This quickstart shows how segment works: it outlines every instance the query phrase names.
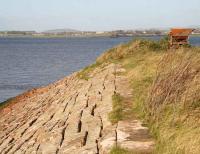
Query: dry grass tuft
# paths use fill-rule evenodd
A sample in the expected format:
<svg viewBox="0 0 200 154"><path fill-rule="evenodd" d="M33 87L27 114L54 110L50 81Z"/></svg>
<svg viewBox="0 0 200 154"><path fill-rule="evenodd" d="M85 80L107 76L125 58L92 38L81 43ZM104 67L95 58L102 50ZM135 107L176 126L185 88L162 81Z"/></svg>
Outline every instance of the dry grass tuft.
<svg viewBox="0 0 200 154"><path fill-rule="evenodd" d="M200 133L200 91L200 54L199 49L181 49L169 52L163 55L162 59L158 66L156 77L152 85L146 102L144 106L146 114L146 117L150 124L153 132L157 138L158 143L156 153L164 153L168 154L175 153L187 153L198 154L200 151L200 138L198 134Z"/></svg>
<svg viewBox="0 0 200 154"><path fill-rule="evenodd" d="M172 104L181 105L182 109L186 109L191 108L196 109L200 107L200 54L194 51L190 51L188 52L183 49L179 50L181 51L172 52L165 54L162 59L158 67L156 79L155 80L150 91L149 96L147 103L147 107L150 112L151 116L157 116L159 119L159 114L165 105Z"/></svg>

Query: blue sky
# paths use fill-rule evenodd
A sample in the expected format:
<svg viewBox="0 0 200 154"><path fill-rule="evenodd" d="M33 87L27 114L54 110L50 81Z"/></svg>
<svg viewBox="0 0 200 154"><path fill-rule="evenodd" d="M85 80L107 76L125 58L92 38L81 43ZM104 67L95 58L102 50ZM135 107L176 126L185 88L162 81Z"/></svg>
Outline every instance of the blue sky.
<svg viewBox="0 0 200 154"><path fill-rule="evenodd" d="M132 29L156 28L175 27L182 27L187 26L200 25L200 0L0 0L0 30L34 30L41 31L50 29L65 28L69 28L81 30L99 30Z"/></svg>

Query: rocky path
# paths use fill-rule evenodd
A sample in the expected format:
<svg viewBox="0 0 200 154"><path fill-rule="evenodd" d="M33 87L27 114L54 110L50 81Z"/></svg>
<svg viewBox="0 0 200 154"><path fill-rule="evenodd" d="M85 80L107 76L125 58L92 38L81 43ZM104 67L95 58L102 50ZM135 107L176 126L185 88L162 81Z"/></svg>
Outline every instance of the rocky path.
<svg viewBox="0 0 200 154"><path fill-rule="evenodd" d="M125 97L130 97L131 93L127 85L128 85L125 77L116 76L117 72L122 70L119 66L112 64L103 68L99 68L94 71L91 78L87 81L79 79L76 73L57 82L46 87L31 91L17 98L17 103L14 104L0 111L0 153L3 154L99 154L108 153L112 146L117 145L133 150L141 151L148 154L153 148L153 141L148 134L148 129L142 126L141 122L137 120L129 121L120 121L117 125L112 125L108 119L108 113L112 111L112 96L116 91Z"/></svg>

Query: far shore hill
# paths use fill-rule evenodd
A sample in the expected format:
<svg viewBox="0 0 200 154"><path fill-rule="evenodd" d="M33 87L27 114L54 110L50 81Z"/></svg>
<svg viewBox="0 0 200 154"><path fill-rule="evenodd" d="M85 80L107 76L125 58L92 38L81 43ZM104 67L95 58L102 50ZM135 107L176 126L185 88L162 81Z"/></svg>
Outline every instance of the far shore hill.
<svg viewBox="0 0 200 154"><path fill-rule="evenodd" d="M169 29L153 29L135 30L123 30L105 31L82 31L71 29L52 29L54 30L49 30L41 32L31 31L15 31L17 30L11 31L0 31L0 37L10 37L8 36L15 37L114 37L122 37L141 36L152 36L159 35L164 36L162 35L167 35L169 31ZM195 35L200 36L200 28L196 28L192 35Z"/></svg>

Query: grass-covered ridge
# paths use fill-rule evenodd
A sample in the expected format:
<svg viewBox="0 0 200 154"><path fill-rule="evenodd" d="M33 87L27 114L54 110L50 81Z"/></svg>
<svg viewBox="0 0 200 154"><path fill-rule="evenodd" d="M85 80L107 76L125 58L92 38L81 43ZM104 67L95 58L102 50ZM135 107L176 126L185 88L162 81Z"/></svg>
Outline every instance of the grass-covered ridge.
<svg viewBox="0 0 200 154"><path fill-rule="evenodd" d="M149 127L157 142L154 153L159 154L189 154L187 153L196 154L200 153L200 99L200 48L196 47L185 47L174 50L168 50L166 38L162 40L157 42L156 41L138 40L132 41L126 44L122 44L109 50L97 59L96 63L100 64L107 63L112 63L112 62L121 64L127 71L126 75L129 77L133 90L133 94L132 111L137 117L142 119ZM113 100L118 107L113 106L113 112L109 115L112 122L116 122L121 119L124 119L123 114L121 115L124 109L123 101L114 99ZM123 149L115 149L112 151L123 151ZM112 96L119 98L118 96Z"/></svg>

